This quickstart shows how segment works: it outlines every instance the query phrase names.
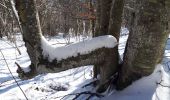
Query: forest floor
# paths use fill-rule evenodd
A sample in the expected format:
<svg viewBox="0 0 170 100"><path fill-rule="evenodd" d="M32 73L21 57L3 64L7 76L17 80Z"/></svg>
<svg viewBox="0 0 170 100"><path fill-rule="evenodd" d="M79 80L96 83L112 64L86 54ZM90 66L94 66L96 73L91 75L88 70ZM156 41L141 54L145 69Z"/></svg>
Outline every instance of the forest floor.
<svg viewBox="0 0 170 100"><path fill-rule="evenodd" d="M78 68L68 70L58 73L53 73L43 74L39 75L34 78L27 80L19 80L17 72L16 74L17 67L14 62L17 62L21 66L26 69L30 63L30 61L20 34L16 34L16 43L18 47L22 54L19 54L14 44L9 41L4 36L0 41L0 52L1 50L0 59L0 100L26 100L23 94L14 80L8 68L9 67L13 75L26 95L29 100L73 100L71 99L80 100L85 100L91 96L90 100L96 100L100 99L105 100L119 100L170 100L170 62L169 64L170 58L170 39L168 39L162 65L158 65L153 73L149 76L143 78L135 82L131 85L122 91L115 91L117 90L109 91L105 92L107 93L99 94L103 96L99 97L99 95L95 93L96 88L90 85L86 86L88 84L94 81L92 73L92 65L86 66L82 66ZM126 29L122 29L119 46L119 51L122 58L127 38L128 37ZM62 46L66 45L68 39L65 39L60 36L54 36L56 37L47 38L50 43L57 46ZM84 38L80 37L80 38L71 37L69 42L74 43L89 38ZM6 64L5 59L7 62Z"/></svg>

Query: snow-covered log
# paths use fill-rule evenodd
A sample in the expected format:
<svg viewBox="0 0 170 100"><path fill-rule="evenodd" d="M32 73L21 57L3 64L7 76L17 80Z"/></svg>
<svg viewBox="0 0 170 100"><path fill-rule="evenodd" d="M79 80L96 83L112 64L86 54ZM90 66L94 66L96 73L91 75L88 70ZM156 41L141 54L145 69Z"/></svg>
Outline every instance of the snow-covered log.
<svg viewBox="0 0 170 100"><path fill-rule="evenodd" d="M98 65L99 68L100 66L100 75L101 81L100 79L100 84L105 83L110 76L116 72L116 67L112 66L112 64L114 61L113 50L117 43L116 39L112 36L111 35L107 35L105 36L101 36L90 39L77 43L72 44L67 46L59 47L55 47L47 42L43 36L41 40L42 56L39 60L38 66L37 66L36 70L30 70L30 72L25 72L20 68L19 67L18 72L20 76L20 78L25 79L31 78L39 74L44 73L54 73L82 66L89 65Z"/></svg>

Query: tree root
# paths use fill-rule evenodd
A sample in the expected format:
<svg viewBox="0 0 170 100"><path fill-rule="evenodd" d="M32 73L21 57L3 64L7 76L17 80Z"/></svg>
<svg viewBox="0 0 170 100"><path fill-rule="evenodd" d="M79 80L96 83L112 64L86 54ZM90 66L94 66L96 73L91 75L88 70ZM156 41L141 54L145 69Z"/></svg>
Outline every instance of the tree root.
<svg viewBox="0 0 170 100"><path fill-rule="evenodd" d="M66 95L62 98L60 100L64 99L65 97L71 95L75 95L75 97L71 100L75 100L78 99L81 95L85 94L83 95L91 95L87 98L85 99L88 100L94 96L101 98L99 97L105 97L102 95L97 93L93 93L89 91L85 91L80 93L75 93Z"/></svg>

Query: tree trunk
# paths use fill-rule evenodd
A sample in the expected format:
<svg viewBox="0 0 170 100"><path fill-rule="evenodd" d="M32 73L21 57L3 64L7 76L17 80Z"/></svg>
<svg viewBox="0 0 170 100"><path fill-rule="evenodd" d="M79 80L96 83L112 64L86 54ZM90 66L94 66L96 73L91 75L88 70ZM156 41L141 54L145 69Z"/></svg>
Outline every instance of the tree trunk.
<svg viewBox="0 0 170 100"><path fill-rule="evenodd" d="M118 40L119 40L119 36L121 27L122 19L122 15L124 4L124 0L110 0L106 2L105 0L97 0L97 10L96 27L95 34L96 36L110 34L108 35L113 35ZM119 70L118 69L119 63L118 65L119 59L118 46L116 46L113 50L112 55L114 59L113 61L112 59L112 65L111 67L116 68L115 71ZM103 73L98 69L100 65L95 65L94 68L94 78L96 78L98 74ZM113 68L109 68L111 69Z"/></svg>
<svg viewBox="0 0 170 100"><path fill-rule="evenodd" d="M138 0L126 0L125 3L123 14L124 25L127 29L128 27L128 30L132 30L129 28L131 28L133 21L134 20L133 15L136 9L134 8L135 4L135 2Z"/></svg>
<svg viewBox="0 0 170 100"><path fill-rule="evenodd" d="M113 35L118 41L119 39L121 26L122 20L122 15L124 4L124 0L113 0L111 9L110 14L110 18L108 32L109 35Z"/></svg>
<svg viewBox="0 0 170 100"><path fill-rule="evenodd" d="M100 4L100 0L97 0L96 3L96 15L95 13L96 17L96 19L95 23L96 21L95 26L95 30L94 37L99 36L100 22L101 9Z"/></svg>
<svg viewBox="0 0 170 100"><path fill-rule="evenodd" d="M122 16L124 4L124 0L113 0L112 3L110 14L110 20L109 24L108 33L109 35L113 35L117 40L119 43L120 32L122 20ZM113 62L113 66L116 67L118 67L119 63L119 57L118 46L117 46L112 50L114 50L113 53L114 57L115 61L114 59L115 62Z"/></svg>
<svg viewBox="0 0 170 100"><path fill-rule="evenodd" d="M100 21L101 9L100 0L97 0L96 3L96 10L97 8L96 15L96 19L95 32L94 37L100 36L100 32L99 34L100 30ZM94 65L93 70L93 77L96 78L97 78L97 76L99 73L99 69L100 68L96 67L100 65Z"/></svg>
<svg viewBox="0 0 170 100"><path fill-rule="evenodd" d="M120 73L119 76L117 84L117 89L122 89L129 85L134 81L144 76L148 75L152 73L154 69L156 64L160 63L162 59L167 38L169 33L168 30L168 19L167 10L165 6L168 1L169 3L169 0L159 1L161 0L137 0L136 3L135 7L136 11L134 15L134 20L133 24L132 29L130 32L129 38L126 47L123 65Z"/></svg>
<svg viewBox="0 0 170 100"><path fill-rule="evenodd" d="M106 0L108 1L104 0L97 0L97 8L96 17L96 21L95 36L94 34L95 38L97 36L106 35L108 31L109 23L110 16L110 12L112 0ZM97 78L97 75L100 74L100 70L99 67L96 67L101 65L94 65L93 71L94 73L94 78Z"/></svg>
<svg viewBox="0 0 170 100"><path fill-rule="evenodd" d="M106 35L108 32L109 24L110 16L110 12L112 1L113 0L100 0L100 4L101 10L100 8L101 11L100 18L101 16L100 21L100 32L99 30L100 34L101 35Z"/></svg>
<svg viewBox="0 0 170 100"><path fill-rule="evenodd" d="M36 74L37 68L39 61L39 57L40 59L42 55L41 44L41 34L42 36L40 25L39 19L36 7L35 8L36 3L35 0L15 0L16 4L17 5L15 5L18 12L19 18L21 23L23 34L23 39L25 43L25 45L27 49L27 51L31 61L31 65L30 66L31 70L30 75L32 75Z"/></svg>

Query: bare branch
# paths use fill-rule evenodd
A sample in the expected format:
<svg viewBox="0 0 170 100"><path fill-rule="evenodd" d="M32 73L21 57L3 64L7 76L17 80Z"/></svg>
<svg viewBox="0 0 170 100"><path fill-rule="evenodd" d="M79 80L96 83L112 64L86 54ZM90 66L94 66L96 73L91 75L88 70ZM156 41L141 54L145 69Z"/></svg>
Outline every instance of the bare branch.
<svg viewBox="0 0 170 100"><path fill-rule="evenodd" d="M85 94L86 95L91 95L86 99L88 100L92 97L95 96L101 98L99 97L103 97L103 95L97 93L93 93L89 91L83 91L85 92L77 93L70 94L63 96L64 97L59 100L61 100L68 96L72 95L76 95L75 96L72 100L74 100L78 99L81 95Z"/></svg>
<svg viewBox="0 0 170 100"><path fill-rule="evenodd" d="M28 100L27 96L26 95L22 89L17 81L13 75L9 67L4 55L2 51L0 49L1 54L3 57L9 71L12 77L21 91L23 94L26 100Z"/></svg>
<svg viewBox="0 0 170 100"><path fill-rule="evenodd" d="M14 4L13 0L9 0L12 10L12 11L14 15L18 25L21 32L22 35L23 33L20 21L19 20L18 14L14 5Z"/></svg>
<svg viewBox="0 0 170 100"><path fill-rule="evenodd" d="M6 6L0 3L0 6L4 7L5 9L12 10L10 9Z"/></svg>

